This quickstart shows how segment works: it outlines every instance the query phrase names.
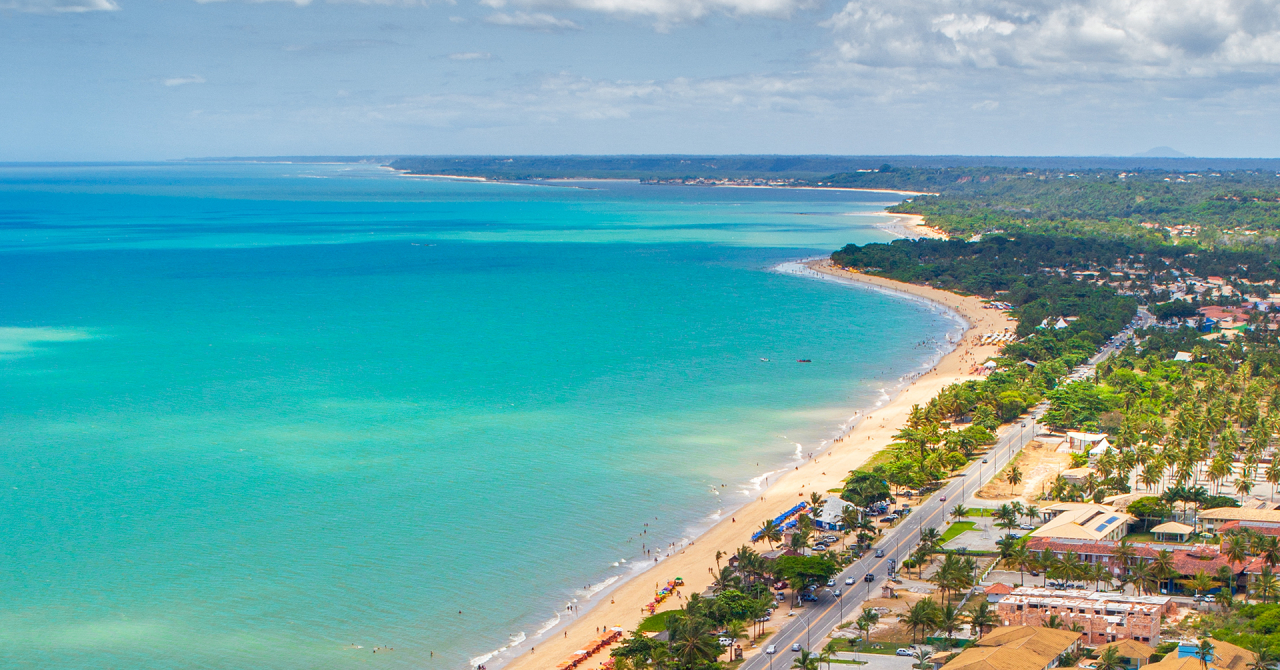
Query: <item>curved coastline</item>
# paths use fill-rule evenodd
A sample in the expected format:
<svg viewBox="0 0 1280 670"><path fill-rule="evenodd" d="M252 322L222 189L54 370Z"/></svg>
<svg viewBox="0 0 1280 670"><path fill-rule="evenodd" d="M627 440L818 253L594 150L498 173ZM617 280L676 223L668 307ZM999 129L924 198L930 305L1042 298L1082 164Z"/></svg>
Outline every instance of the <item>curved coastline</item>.
<svg viewBox="0 0 1280 670"><path fill-rule="evenodd" d="M851 272L833 266L829 259L817 258L782 263L772 270L824 281L832 281L863 290L872 290L940 308L960 323L959 333L923 362L920 371L903 376L895 387L883 389L880 400L872 407L856 411L837 438L827 441L808 459L801 454L781 468L753 478L750 488L757 497L724 507L708 519L707 527L687 529L686 537L674 547L671 555L655 563L629 564L634 570L594 593L581 596L571 617L556 616L559 621L548 621L532 639L522 639L471 660L473 665L516 670L547 668L567 659L574 651L588 646L600 630L616 626L631 631L643 617L641 608L652 599L652 589L638 576L656 570L658 583L680 576L686 581L681 594L700 593L710 585L716 550L729 552L749 541L758 519L769 518L814 491L824 492L839 486L844 476L885 447L903 424L912 405L925 403L947 384L977 378L968 371L999 350L997 345L980 346L976 335L1016 326L1003 312L987 309L980 299ZM683 599L671 598L658 611L679 608ZM743 524L736 523L736 515L744 516ZM593 658L590 667L604 656Z"/></svg>

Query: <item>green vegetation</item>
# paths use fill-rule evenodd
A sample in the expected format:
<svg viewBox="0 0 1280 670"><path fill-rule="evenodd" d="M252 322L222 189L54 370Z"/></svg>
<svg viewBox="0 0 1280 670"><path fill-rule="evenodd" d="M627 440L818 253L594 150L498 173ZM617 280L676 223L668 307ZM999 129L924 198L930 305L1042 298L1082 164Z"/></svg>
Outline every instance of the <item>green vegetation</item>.
<svg viewBox="0 0 1280 670"><path fill-rule="evenodd" d="M942 544L948 542L963 533L973 529L976 525L976 522L968 521L962 521L951 524L943 534L942 539Z"/></svg>
<svg viewBox="0 0 1280 670"><path fill-rule="evenodd" d="M1065 236L1106 236L1167 241L1190 236L1189 240L1211 246L1213 242L1254 233L1280 231L1280 180L1274 171L1233 170L1229 171L1171 172L1160 170L1124 171L1101 169L1074 170L983 167L932 168L904 167L886 171L845 173L831 176L822 181L835 186L900 189L932 192L938 195L916 197L890 210L927 216L929 223L954 235L965 236L999 230L1015 233L1037 232ZM1184 230L1168 230L1182 225Z"/></svg>

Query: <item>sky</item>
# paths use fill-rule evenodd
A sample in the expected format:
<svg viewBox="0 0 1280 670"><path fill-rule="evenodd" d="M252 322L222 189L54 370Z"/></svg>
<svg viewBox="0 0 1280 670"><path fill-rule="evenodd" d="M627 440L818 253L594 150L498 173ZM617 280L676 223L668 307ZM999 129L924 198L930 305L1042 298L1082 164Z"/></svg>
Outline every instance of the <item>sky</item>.
<svg viewBox="0 0 1280 670"><path fill-rule="evenodd" d="M723 153L825 154L1129 155L1164 145L1194 156L1280 157L1280 0L187 0L0 0L0 161L141 160L240 155Z"/></svg>

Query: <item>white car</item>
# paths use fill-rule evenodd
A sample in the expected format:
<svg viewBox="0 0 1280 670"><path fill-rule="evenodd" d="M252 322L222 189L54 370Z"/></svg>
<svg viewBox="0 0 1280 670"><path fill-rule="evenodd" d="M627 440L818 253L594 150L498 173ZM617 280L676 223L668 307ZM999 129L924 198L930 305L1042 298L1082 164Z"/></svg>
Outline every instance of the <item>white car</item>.
<svg viewBox="0 0 1280 670"><path fill-rule="evenodd" d="M909 648L898 648L895 653L896 656L910 657L914 656L913 650Z"/></svg>
<svg viewBox="0 0 1280 670"><path fill-rule="evenodd" d="M836 581L833 579L829 579L827 583L827 587L832 587L836 585Z"/></svg>
<svg viewBox="0 0 1280 670"><path fill-rule="evenodd" d="M855 581L853 577L847 577L845 581L845 585L852 585L856 582Z"/></svg>
<svg viewBox="0 0 1280 670"><path fill-rule="evenodd" d="M764 653L770 655L776 654L776 645L772 645L772 644L767 646Z"/></svg>

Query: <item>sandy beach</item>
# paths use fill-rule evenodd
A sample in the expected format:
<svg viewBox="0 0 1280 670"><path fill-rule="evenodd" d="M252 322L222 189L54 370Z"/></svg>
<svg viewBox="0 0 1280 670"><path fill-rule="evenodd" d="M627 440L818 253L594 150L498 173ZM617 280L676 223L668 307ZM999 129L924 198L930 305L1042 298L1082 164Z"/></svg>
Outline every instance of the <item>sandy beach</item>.
<svg viewBox="0 0 1280 670"><path fill-rule="evenodd" d="M948 235L942 231L926 224L922 215L892 213L893 219L886 223L877 225L877 227L909 239L927 238L936 239L948 239Z"/></svg>
<svg viewBox="0 0 1280 670"><path fill-rule="evenodd" d="M708 568L715 569L717 550L731 555L738 547L750 543L750 536L762 521L786 510L815 491L822 492L842 486L842 478L892 441L914 404L924 404L946 385L975 378L974 368L999 351L999 345L978 346L980 335L1014 329L1017 322L999 310L989 309L977 297L966 297L939 290L845 271L824 260L808 262L810 268L826 274L924 298L956 310L969 324L959 344L930 370L916 379L887 404L866 414L859 424L827 449L794 470L774 478L760 498L732 512L676 554L594 600L599 601L564 629L553 630L546 638L531 640L533 651L526 647L504 667L516 670L554 668L576 651L588 647L602 629L619 626L630 632L645 617L641 608L653 599L655 582L665 583L678 575L686 581L679 598L669 598L657 611L680 608L688 594L704 592L713 580ZM604 650L580 666L595 669L608 657ZM786 618L779 617L771 624L780 625ZM760 650L749 649L748 657Z"/></svg>

